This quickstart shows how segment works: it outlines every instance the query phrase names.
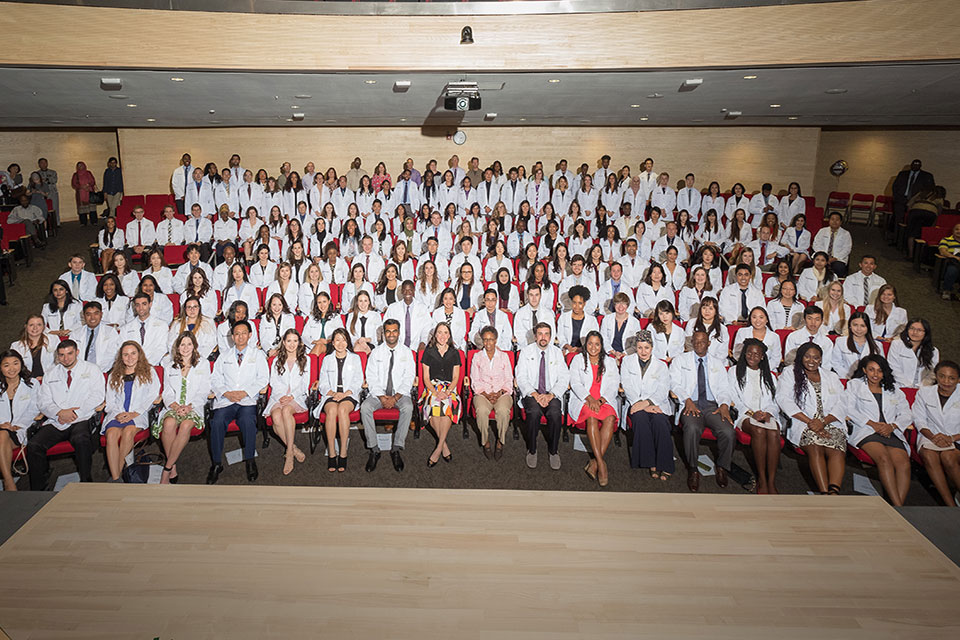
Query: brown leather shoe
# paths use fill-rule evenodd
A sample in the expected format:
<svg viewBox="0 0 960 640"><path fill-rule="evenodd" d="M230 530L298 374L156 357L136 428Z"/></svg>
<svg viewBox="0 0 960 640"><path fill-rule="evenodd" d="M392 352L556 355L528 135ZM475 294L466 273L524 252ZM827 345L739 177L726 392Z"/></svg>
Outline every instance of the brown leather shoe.
<svg viewBox="0 0 960 640"><path fill-rule="evenodd" d="M717 483L720 488L726 488L728 485L728 475L726 470L718 466L716 469L716 479Z"/></svg>
<svg viewBox="0 0 960 640"><path fill-rule="evenodd" d="M688 477L687 484L689 491L694 492L698 492L700 483L701 475L697 470L693 470L689 472Z"/></svg>

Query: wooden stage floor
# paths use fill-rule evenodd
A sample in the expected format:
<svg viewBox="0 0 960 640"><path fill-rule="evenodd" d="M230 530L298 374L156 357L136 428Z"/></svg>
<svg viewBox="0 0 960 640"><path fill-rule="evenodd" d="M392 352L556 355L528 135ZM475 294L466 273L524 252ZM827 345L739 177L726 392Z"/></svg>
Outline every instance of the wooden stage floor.
<svg viewBox="0 0 960 640"><path fill-rule="evenodd" d="M288 487L151 486L70 484L0 548L0 626L12 640L47 638L93 639L300 638L525 638L548 639L585 638L856 639L960 637L960 570L878 497L754 496Z"/></svg>

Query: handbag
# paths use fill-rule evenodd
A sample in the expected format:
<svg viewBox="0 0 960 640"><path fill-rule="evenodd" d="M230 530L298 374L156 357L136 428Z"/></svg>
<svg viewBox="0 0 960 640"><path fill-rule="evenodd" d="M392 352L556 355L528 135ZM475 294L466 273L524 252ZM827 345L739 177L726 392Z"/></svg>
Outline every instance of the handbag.
<svg viewBox="0 0 960 640"><path fill-rule="evenodd" d="M160 453L148 453L142 450L135 454L134 462L123 470L121 477L125 483L132 483L143 484L147 483L150 475L150 466L157 464L163 466L166 459L164 455Z"/></svg>
<svg viewBox="0 0 960 640"><path fill-rule="evenodd" d="M89 200L89 204L94 205L102 205L105 201L103 191L98 191L96 192L90 192L88 196Z"/></svg>

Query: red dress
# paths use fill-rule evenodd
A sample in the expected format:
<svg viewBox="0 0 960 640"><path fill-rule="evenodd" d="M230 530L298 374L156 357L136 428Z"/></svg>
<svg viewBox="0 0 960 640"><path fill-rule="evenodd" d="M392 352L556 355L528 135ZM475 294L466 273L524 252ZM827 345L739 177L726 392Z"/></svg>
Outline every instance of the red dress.
<svg viewBox="0 0 960 640"><path fill-rule="evenodd" d="M591 410L586 402L581 409L580 414L575 422L572 417L568 417L569 425L584 424L588 418L595 418L600 421L608 417L612 417L616 418L616 413L613 407L609 404L603 404L598 412ZM597 374L597 365L591 364L592 370L592 378L593 382L590 389L589 395L596 398L601 397L601 381Z"/></svg>

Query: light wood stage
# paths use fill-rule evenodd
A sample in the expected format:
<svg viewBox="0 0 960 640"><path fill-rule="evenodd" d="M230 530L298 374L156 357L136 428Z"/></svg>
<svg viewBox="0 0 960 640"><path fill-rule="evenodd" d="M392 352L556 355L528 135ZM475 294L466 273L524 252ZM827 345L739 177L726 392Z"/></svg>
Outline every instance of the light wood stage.
<svg viewBox="0 0 960 640"><path fill-rule="evenodd" d="M459 638L744 638L811 639L951 638L960 634L960 570L878 497L756 496L340 488L89 485L70 484L0 548L0 626L14 640L46 638L161 638Z"/></svg>

